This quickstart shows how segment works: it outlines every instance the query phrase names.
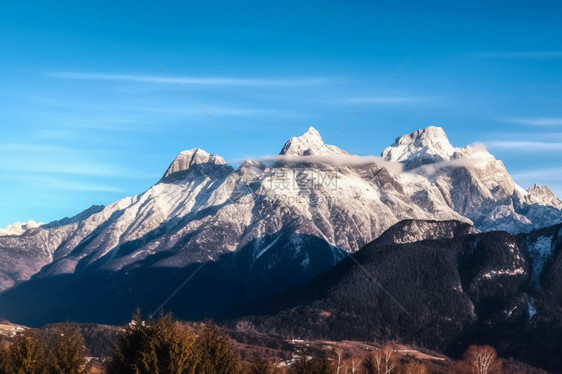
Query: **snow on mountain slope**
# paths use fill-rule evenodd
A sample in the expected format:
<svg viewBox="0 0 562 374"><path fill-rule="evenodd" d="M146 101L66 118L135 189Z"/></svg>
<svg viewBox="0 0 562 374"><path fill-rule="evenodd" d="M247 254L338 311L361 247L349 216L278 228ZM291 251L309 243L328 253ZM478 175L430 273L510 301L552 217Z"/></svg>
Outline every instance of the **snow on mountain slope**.
<svg viewBox="0 0 562 374"><path fill-rule="evenodd" d="M396 139L395 143L382 152L382 156L385 160L392 161L398 161L406 163L408 170L425 164L438 162L450 159L455 150L450 144L446 135L442 128L431 126L424 129L418 130L410 134L404 135Z"/></svg>
<svg viewBox="0 0 562 374"><path fill-rule="evenodd" d="M522 232L555 224L562 221L562 213L560 209L560 201L546 188L536 188L526 191L515 183L500 160L496 160L482 145L468 146L453 149L442 129L435 127L428 127L397 139L395 143L382 152L382 157L387 161L398 161L403 163L407 172L397 176L397 181L403 185L409 196L416 204L431 212L437 204L445 204L458 213L472 221L477 229L482 231L503 230L510 232Z"/></svg>
<svg viewBox="0 0 562 374"><path fill-rule="evenodd" d="M412 243L424 240L433 240L459 237L478 233L471 224L465 223L458 221L431 221L409 220L404 220L393 226L376 239L373 243L377 245L399 244Z"/></svg>
<svg viewBox="0 0 562 374"><path fill-rule="evenodd" d="M0 236L11 235L19 235L23 233L29 229L35 228L40 226L44 223L38 223L32 220L27 221L29 222L16 222L13 224L7 226L6 228L0 229Z"/></svg>
<svg viewBox="0 0 562 374"><path fill-rule="evenodd" d="M176 179L180 179L188 173L198 172L200 174L211 175L224 170L231 171L231 167L227 165L223 158L217 155L211 155L199 148L194 148L194 149L183 151L179 154L168 168L163 177L164 180Z"/></svg>
<svg viewBox="0 0 562 374"><path fill-rule="evenodd" d="M552 191L546 186L540 186L535 183L533 187L530 187L523 193L524 201L530 204L536 204L548 206L552 206L558 209L562 209L562 200L556 197Z"/></svg>
<svg viewBox="0 0 562 374"><path fill-rule="evenodd" d="M317 130L312 127L310 127L305 134L299 137L293 137L285 144L279 155L292 156L328 155L331 154L349 154L336 146L325 144Z"/></svg>
<svg viewBox="0 0 562 374"><path fill-rule="evenodd" d="M562 215L555 200L544 190L526 192L515 184L501 163L481 147L452 148L442 128L430 127L399 138L383 152L382 159L354 157L337 147L325 144L316 130L311 127L303 136L291 138L281 150L279 161L270 166L254 161L246 161L235 171L221 157L197 148L179 153L159 182L140 195L125 198L105 207L96 207L76 217L30 229L20 234L0 237L0 291L34 275L38 278L87 270L116 270L141 267L184 267L192 263L218 259L223 254L239 250L252 242L256 253L275 252L275 248L287 248L285 244L274 240L282 235L296 253L303 250L298 244L303 235L316 237L337 249L352 252L376 238L397 222L409 219L432 220L456 220L474 224L480 230L506 229L515 233L560 222ZM394 164L404 164L404 172L390 168Z"/></svg>
<svg viewBox="0 0 562 374"><path fill-rule="evenodd" d="M553 236L540 236L536 241L528 243L528 252L533 264L532 270L533 276L533 283L538 284L540 274L546 262L550 256L552 251L552 246Z"/></svg>

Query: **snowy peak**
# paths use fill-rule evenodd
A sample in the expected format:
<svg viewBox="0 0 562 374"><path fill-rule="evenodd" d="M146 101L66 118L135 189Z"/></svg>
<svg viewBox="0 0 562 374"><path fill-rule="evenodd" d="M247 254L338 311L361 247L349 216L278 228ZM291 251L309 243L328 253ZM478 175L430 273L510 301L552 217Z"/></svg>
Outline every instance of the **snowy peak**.
<svg viewBox="0 0 562 374"><path fill-rule="evenodd" d="M279 155L288 156L298 156L321 155L342 154L346 154L348 153L335 146L325 144L321 136L315 128L311 127L301 136L297 137L293 137L285 143Z"/></svg>
<svg viewBox="0 0 562 374"><path fill-rule="evenodd" d="M545 205L549 205L554 207L562 211L562 201L555 196L548 186L541 186L535 183L533 187L526 190L527 194L525 197L528 203L534 204Z"/></svg>
<svg viewBox="0 0 562 374"><path fill-rule="evenodd" d="M44 224L42 223L38 223L33 220L29 220L28 222L16 222L12 225L8 225L6 228L0 229L0 236L13 235L20 235L22 234L29 229L34 228L36 228Z"/></svg>
<svg viewBox="0 0 562 374"><path fill-rule="evenodd" d="M223 158L215 154L208 154L205 150L198 148L193 149L180 152L168 168L162 179L164 180L182 178L191 170L204 173L212 173L218 170L223 171L226 169L230 168L226 163Z"/></svg>
<svg viewBox="0 0 562 374"><path fill-rule="evenodd" d="M393 144L382 152L383 159L390 161L406 162L410 168L441 161L449 160L456 150L450 143L443 129L439 127L431 126L397 138Z"/></svg>

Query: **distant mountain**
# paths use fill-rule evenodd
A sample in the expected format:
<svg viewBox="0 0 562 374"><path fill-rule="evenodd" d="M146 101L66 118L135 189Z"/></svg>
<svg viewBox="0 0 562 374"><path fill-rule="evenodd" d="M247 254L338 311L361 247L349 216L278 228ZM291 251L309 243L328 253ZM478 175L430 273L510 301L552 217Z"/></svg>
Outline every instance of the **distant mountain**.
<svg viewBox="0 0 562 374"><path fill-rule="evenodd" d="M283 295L266 301L256 308L256 315L242 318L259 332L293 338L299 338L376 341L396 340L442 351L455 356L464 351L468 344L493 344L506 357L513 356L549 370L562 371L562 359L559 353L562 340L562 224L524 234L514 235L505 232L473 233L464 223L410 221L395 225L380 237L314 280ZM418 231L419 237L428 239L407 243L394 243L394 239L410 235Z"/></svg>
<svg viewBox="0 0 562 374"><path fill-rule="evenodd" d="M429 211L444 204L472 221L477 229L482 231L503 230L514 233L523 232L561 222L560 216L562 203L547 187L536 187L525 190L515 183L501 161L497 160L481 145L453 148L442 129L437 127L428 128L397 138L394 144L384 150L381 156L387 161L397 161L403 164L405 171L395 178L408 191L408 195L415 204Z"/></svg>
<svg viewBox="0 0 562 374"><path fill-rule="evenodd" d="M44 223L38 223L32 220L27 221L29 222L16 222L13 224L9 225L5 228L4 229L0 229L0 236L13 235L18 235L22 234L29 229L38 227L42 225Z"/></svg>
<svg viewBox="0 0 562 374"><path fill-rule="evenodd" d="M0 314L15 315L17 322L37 323L66 318L104 322L123 321L137 304L154 309L192 272L206 264L189 285L199 284L191 299L182 299L179 295L169 303L193 318L238 313L261 297L270 296L313 278L332 267L342 259L378 237L396 223L406 220L458 221L473 224L476 230L485 231L503 229L516 234L562 222L561 202L544 186L526 190L516 185L502 164L481 146L454 148L441 128L429 127L399 138L378 157L358 157L324 142L316 130L311 127L303 136L291 138L276 157L244 162L235 170L219 156L197 149L181 152L156 184L140 195L125 198L105 207L95 206L74 217L0 236L0 290ZM28 316L23 310L29 297L35 297L34 303L45 312ZM223 292L224 300L209 296L211 285ZM399 243L415 240L412 230L405 237L392 239ZM98 306L85 308L86 299ZM103 314L108 307L120 312ZM221 279L233 282L227 285L220 284Z"/></svg>

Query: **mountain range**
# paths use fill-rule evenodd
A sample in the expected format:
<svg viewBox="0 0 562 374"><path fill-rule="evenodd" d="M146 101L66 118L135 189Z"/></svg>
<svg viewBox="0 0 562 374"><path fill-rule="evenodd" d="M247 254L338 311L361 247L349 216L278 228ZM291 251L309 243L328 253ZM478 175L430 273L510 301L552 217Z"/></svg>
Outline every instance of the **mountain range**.
<svg viewBox="0 0 562 374"><path fill-rule="evenodd" d="M524 232L562 222L562 202L546 187L535 186L526 190L516 185L501 161L497 160L481 146L454 148L441 128L430 127L400 137L378 157L356 157L334 146L325 144L316 130L311 127L303 136L291 138L277 156L258 161L246 161L235 170L219 156L197 149L181 152L172 163L159 182L140 195L124 198L106 207L94 206L74 217L41 225L33 224L19 225L17 230L0 231L0 290L5 290L33 277L41 278L90 270L118 271L150 262L150 267L181 268L192 263L216 259L223 254L237 251L251 245L256 260L277 244L287 245L275 240L283 235L290 236L292 251L299 252L302 236L316 237L332 248L333 263L341 260L341 252L352 253L376 238L395 223L405 219L456 220L472 223L478 231L504 230L513 233Z"/></svg>
<svg viewBox="0 0 562 374"><path fill-rule="evenodd" d="M120 200L108 206L94 206L73 217L45 224L17 224L0 231L0 317L30 325L68 320L113 323L124 323L136 306L155 312L163 303L180 318L199 319L208 317L225 319L267 313L268 317L251 317L263 329L279 324L281 316L296 318L293 300L298 300L307 318L281 333L296 335L301 331L311 335L340 331L337 326L348 326L349 336L358 338L391 337L422 342L435 337L425 330L432 326L443 333L433 347L452 350L459 341L470 340L466 326L499 325L517 320L519 330L528 328L530 314L537 313L548 320L557 315L560 286L543 286L558 279L559 225L562 221L562 202L548 188L537 185L524 189L516 184L502 163L479 144L457 148L452 146L442 128L430 127L399 137L378 156L356 156L325 142L314 128L286 142L279 155L244 161L235 169L219 157L198 148L180 152L158 182L143 193ZM334 307L347 298L341 290L366 287L364 270L385 276L378 280L395 298L404 297L406 302L389 302L386 292L368 290L375 304L348 299L357 310ZM406 312L423 301L422 296L431 301L410 325ZM360 317L360 310L371 315L367 329L353 329L353 321ZM418 286L439 285L415 295L405 294L407 280ZM314 331L302 324L312 319L319 323ZM387 308L375 313L374 304ZM410 329L407 335L400 323Z"/></svg>

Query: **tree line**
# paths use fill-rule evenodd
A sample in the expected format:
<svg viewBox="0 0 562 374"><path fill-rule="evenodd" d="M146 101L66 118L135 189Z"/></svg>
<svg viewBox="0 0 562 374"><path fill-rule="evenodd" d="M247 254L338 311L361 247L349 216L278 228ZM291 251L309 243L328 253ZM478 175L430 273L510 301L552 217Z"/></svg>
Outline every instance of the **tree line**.
<svg viewBox="0 0 562 374"><path fill-rule="evenodd" d="M212 323L206 323L200 331L196 331L173 320L172 315L163 315L156 319L142 320L140 313L136 313L129 324L120 331L111 356L106 358L103 369L109 374L289 374L428 374L434 371L420 361L397 354L390 344L367 353L361 358L353 357L339 348L310 352L304 347L298 349L291 362L277 362L257 356L248 361L242 361L240 353L227 333ZM77 325L69 323L42 330L26 329L16 335L12 342L3 341L0 347L0 373L13 374L78 374L89 373L91 369L83 337ZM464 360L457 363L447 371L462 374L501 374L501 363L492 347L471 346L466 352Z"/></svg>
<svg viewBox="0 0 562 374"><path fill-rule="evenodd" d="M13 374L76 374L87 373L89 367L86 356L87 352L82 334L77 326L72 324L65 324L54 329L44 331L31 329L26 329L18 333L12 342L2 341L0 347L0 373Z"/></svg>

